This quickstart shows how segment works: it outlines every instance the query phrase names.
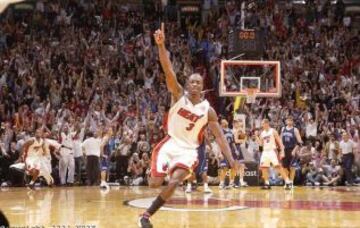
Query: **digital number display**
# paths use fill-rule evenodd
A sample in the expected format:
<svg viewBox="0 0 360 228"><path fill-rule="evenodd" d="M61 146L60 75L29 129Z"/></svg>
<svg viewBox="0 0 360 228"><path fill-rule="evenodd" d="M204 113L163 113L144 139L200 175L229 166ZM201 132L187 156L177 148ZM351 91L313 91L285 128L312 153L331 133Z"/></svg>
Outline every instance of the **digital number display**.
<svg viewBox="0 0 360 228"><path fill-rule="evenodd" d="M255 40L256 36L256 32L254 31L240 31L239 34L239 39L242 40Z"/></svg>
<svg viewBox="0 0 360 228"><path fill-rule="evenodd" d="M229 34L229 52L231 56L235 56L239 54L244 53L249 56L262 56L263 52L263 37L261 32L257 30L236 30Z"/></svg>
<svg viewBox="0 0 360 228"><path fill-rule="evenodd" d="M198 13L200 10L198 6L184 6L182 7L181 8L181 12L188 13Z"/></svg>

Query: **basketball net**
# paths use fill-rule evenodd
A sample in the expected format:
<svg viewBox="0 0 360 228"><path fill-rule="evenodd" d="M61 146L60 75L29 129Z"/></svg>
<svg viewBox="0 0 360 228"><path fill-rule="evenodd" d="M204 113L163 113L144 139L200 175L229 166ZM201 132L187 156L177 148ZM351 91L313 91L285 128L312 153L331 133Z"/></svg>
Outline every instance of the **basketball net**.
<svg viewBox="0 0 360 228"><path fill-rule="evenodd" d="M255 103L256 99L256 95L258 91L258 89L256 88L248 88L245 90L246 94L246 103L249 104Z"/></svg>

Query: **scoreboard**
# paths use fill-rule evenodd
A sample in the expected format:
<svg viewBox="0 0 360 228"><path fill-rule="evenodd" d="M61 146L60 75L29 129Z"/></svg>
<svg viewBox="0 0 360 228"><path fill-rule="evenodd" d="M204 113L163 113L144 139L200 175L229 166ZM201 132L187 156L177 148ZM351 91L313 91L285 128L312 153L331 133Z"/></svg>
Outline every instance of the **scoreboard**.
<svg viewBox="0 0 360 228"><path fill-rule="evenodd" d="M184 33L186 33L186 27L187 29L186 21L188 21L192 24L194 24L196 21L199 25L201 21L201 2L199 1L177 1L178 7L180 14L180 19L182 31Z"/></svg>
<svg viewBox="0 0 360 228"><path fill-rule="evenodd" d="M229 33L228 44L230 57L238 55L242 53L246 53L246 56L257 57L261 57L263 53L264 48L263 45L264 44L263 39L263 35L261 31L252 29L236 29L238 30L234 30Z"/></svg>

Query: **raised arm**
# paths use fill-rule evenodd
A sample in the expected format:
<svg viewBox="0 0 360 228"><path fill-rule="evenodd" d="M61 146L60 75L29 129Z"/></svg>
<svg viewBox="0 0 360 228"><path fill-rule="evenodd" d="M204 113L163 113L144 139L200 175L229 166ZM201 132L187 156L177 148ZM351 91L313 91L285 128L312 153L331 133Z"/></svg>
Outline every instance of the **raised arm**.
<svg viewBox="0 0 360 228"><path fill-rule="evenodd" d="M105 121L106 125L109 125L111 122L111 120L106 117L105 111L103 108L100 113L101 119L103 119Z"/></svg>
<svg viewBox="0 0 360 228"><path fill-rule="evenodd" d="M113 116L113 120L112 118L110 122L112 124L117 121L120 117L122 112L123 112L123 110L120 106L118 109L118 111L114 117Z"/></svg>
<svg viewBox="0 0 360 228"><path fill-rule="evenodd" d="M172 66L168 52L165 46L165 28L164 23L161 23L161 27L160 31L159 29L155 32L154 37L156 43L158 47L159 55L159 59L163 70L165 74L167 87L169 91L177 101L181 96L183 94L183 90L182 86L178 83L177 78Z"/></svg>
<svg viewBox="0 0 360 228"><path fill-rule="evenodd" d="M212 133L215 137L216 141L218 144L222 152L229 163L231 167L235 167L236 164L232 156L230 148L228 143L223 133L218 122L218 118L216 113L214 109L212 108L210 108L208 116L208 126Z"/></svg>
<svg viewBox="0 0 360 228"><path fill-rule="evenodd" d="M139 120L140 119L136 118L136 123L134 127L133 136L132 140L134 143L138 140L139 136Z"/></svg>

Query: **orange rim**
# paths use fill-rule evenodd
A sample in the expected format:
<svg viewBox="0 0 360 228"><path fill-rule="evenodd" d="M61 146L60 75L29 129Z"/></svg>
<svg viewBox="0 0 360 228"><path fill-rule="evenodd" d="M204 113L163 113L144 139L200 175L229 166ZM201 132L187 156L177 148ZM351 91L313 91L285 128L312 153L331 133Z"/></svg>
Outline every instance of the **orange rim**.
<svg viewBox="0 0 360 228"><path fill-rule="evenodd" d="M256 95L258 91L259 93L259 89L257 88L248 88L243 90L246 94L247 103L254 103L256 99Z"/></svg>

